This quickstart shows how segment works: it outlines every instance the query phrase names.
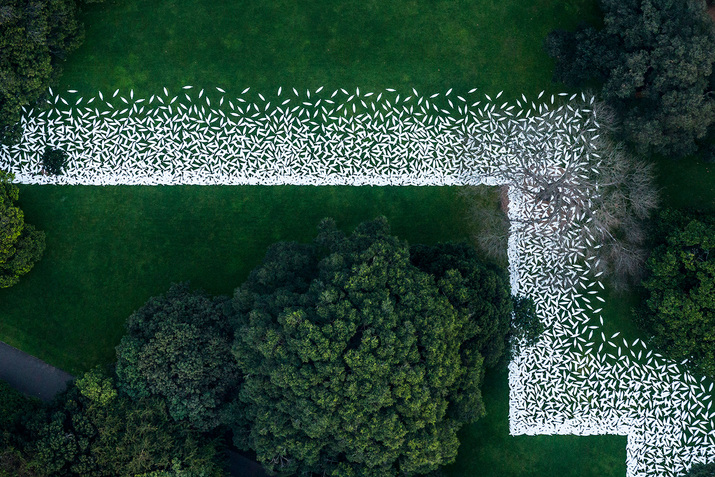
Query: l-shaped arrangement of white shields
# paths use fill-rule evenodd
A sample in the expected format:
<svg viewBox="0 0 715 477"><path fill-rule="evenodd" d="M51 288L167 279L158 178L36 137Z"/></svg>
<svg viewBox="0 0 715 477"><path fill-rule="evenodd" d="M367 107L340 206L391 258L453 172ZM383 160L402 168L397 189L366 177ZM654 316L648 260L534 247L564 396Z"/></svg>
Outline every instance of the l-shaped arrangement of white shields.
<svg viewBox="0 0 715 477"><path fill-rule="evenodd" d="M599 125L589 97L561 95L508 102L472 90L463 97L450 91L432 94L387 90L379 92L316 89L308 92L285 87L272 94L251 93L249 87L233 98L220 88L208 90L187 86L171 94L168 89L148 98L136 98L134 92L82 96L74 90L59 94L50 90L44 106L23 112L24 135L18 145L0 147L0 169L15 173L16 182L33 184L102 185L246 184L343 185L504 185L515 178L503 172L525 157L539 157L541 172L578 168L590 174L598 167ZM606 335L600 313L604 299L594 260L585 251L593 246L575 220L567 232L568 248L557 242L547 223L532 219L544 211L525 185L509 188L509 215L512 225L508 246L512 293L532 297L546 329L536 345L523 349L509 364L511 434L627 435L627 476L676 476L692 464L715 458L715 414L712 385L650 349L642 340L626 341L618 333ZM43 170L41 156L47 145L65 150L70 155L64 174L54 177ZM569 279L555 281L555 274Z"/></svg>

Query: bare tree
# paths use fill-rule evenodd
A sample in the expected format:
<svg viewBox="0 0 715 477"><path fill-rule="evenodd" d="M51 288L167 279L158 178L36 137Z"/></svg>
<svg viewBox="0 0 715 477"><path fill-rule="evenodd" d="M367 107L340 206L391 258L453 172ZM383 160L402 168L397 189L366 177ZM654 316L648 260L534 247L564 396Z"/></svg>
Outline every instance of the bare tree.
<svg viewBox="0 0 715 477"><path fill-rule="evenodd" d="M467 205L467 220L472 226L472 240L484 255L497 263L505 265L507 261L507 248L509 232L509 220L507 215L508 205L507 186L501 186L496 194L493 187L481 185L463 187L459 194L464 198Z"/></svg>
<svg viewBox="0 0 715 477"><path fill-rule="evenodd" d="M494 158L494 168L501 181L518 190L525 199L523 213L517 218L512 216L511 227L547 238L552 242L554 250L571 259L583 261L596 273L602 272L609 276L616 288L624 288L641 273L645 257L644 246L646 235L644 229L648 218L658 205L658 195L654 185L654 173L651 165L630 155L621 144L611 139L610 133L613 129L612 115L606 107L597 103L591 109L581 109L590 115L585 121L586 127L574 128L573 133L577 138L568 144L558 141L569 121L564 114L545 115L546 126L542 123L539 134L534 134L528 122L516 123L509 139L501 145L500 155ZM502 236L480 237L478 243L489 251L494 244L506 242ZM574 282L579 278L552 272L555 280ZM476 138L472 138L472 145L466 154L481 153ZM485 215L476 216L472 219L496 220ZM556 134L548 133L550 127Z"/></svg>

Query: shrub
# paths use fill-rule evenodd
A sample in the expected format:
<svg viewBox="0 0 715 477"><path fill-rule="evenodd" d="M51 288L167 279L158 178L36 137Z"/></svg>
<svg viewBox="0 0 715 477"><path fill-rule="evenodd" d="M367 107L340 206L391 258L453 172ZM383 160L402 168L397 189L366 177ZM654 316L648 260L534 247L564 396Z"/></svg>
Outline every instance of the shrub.
<svg viewBox="0 0 715 477"><path fill-rule="evenodd" d="M661 214L659 228L664 232L662 241L653 251L647 263L648 278L642 283L648 294L644 306L637 312L637 319L653 336L654 343L669 356L676 360L687 360L690 364L711 377L715 377L715 273L715 220L710 217L699 217L674 211L667 211Z"/></svg>
<svg viewBox="0 0 715 477"><path fill-rule="evenodd" d="M67 164L68 155L65 151L47 146L42 156L43 170L49 174L54 175L61 175Z"/></svg>

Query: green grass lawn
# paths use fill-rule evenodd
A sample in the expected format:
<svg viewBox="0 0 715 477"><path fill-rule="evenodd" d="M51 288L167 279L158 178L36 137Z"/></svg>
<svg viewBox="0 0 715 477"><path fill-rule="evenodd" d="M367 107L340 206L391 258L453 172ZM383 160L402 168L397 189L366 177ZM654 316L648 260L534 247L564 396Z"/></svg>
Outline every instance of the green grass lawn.
<svg viewBox="0 0 715 477"><path fill-rule="evenodd" d="M697 209L707 213L715 213L715 164L703 162L697 158L690 157L680 160L673 160L666 158L657 158L656 163L658 178L658 184L661 194L661 203L662 207L686 208Z"/></svg>
<svg viewBox="0 0 715 477"><path fill-rule="evenodd" d="M226 0L111 0L85 8L86 42L66 63L60 86L88 91L133 88L146 94L188 83L203 87L218 85L237 91L249 85L264 92L280 86L390 88L432 90L479 88L490 93L505 89L507 95L559 87L550 84L552 63L542 50L543 37L553 28L570 28L583 18L595 18L594 0L540 0L527 4L516 1L392 1L239 2ZM306 239L313 231L318 218L328 214L346 218L345 225L383 213L391 217L405 237L414 242L462 238L468 233L459 220L461 206L447 190L309 188L73 187L22 187L22 202L28 220L48 232L47 256L17 287L0 292L0 300L10 305L0 324L0 338L74 372L110 359L121 330L120 322L149 296L164 290L170 281L189 279L210 291L229 292L258 260L267 244L278 239ZM420 225L412 219L416 216L430 218Z"/></svg>
<svg viewBox="0 0 715 477"><path fill-rule="evenodd" d="M174 89L187 84L202 87L220 86L237 93L248 86L259 92L274 92L278 87L378 89L393 88L404 91L439 92L450 88L464 92L476 86L489 95L504 90L506 96L531 95L545 89L563 91L561 87L550 85L553 63L542 49L544 36L554 28L572 28L582 19L595 20L595 0L539 0L528 2L513 0L446 0L426 1L404 0L314 0L310 1L280 0L244 2L233 0L109 0L105 3L87 6L84 19L87 26L86 43L68 59L60 86L88 93L132 88L143 94L151 94L166 86Z"/></svg>

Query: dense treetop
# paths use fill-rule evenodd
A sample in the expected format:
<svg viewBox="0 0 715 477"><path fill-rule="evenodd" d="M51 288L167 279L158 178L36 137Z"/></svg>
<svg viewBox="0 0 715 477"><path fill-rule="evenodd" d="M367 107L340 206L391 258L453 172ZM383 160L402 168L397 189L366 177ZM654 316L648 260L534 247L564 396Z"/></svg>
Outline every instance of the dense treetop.
<svg viewBox="0 0 715 477"><path fill-rule="evenodd" d="M555 79L573 86L586 86L594 82L602 86L603 99L617 110L622 121L622 128L627 138L643 150L656 151L679 156L695 152L696 140L704 138L715 119L715 98L712 93L713 87L712 65L715 60L715 33L712 21L706 13L704 2L696 0L600 0L599 4L604 15L604 28L582 27L576 32L554 31L546 40L547 51L556 59Z"/></svg>
<svg viewBox="0 0 715 477"><path fill-rule="evenodd" d="M18 282L20 277L29 272L42 255L45 248L45 236L43 232L36 230L32 225L24 223L24 214L17 204L19 197L19 189L12 183L13 175L0 171L0 288L10 287Z"/></svg>
<svg viewBox="0 0 715 477"><path fill-rule="evenodd" d="M0 5L0 143L18 139L20 131L18 124L22 106L34 103L46 91L56 74L59 63L70 52L77 48L83 39L83 31L81 23L77 20L79 0L4 0ZM85 4L103 0L85 0Z"/></svg>
<svg viewBox="0 0 715 477"><path fill-rule="evenodd" d="M113 378L95 369L81 377L49 405L44 406L12 393L0 386L0 402L11 400L24 410L22 418L13 417L0 422L0 432L9 426L14 426L12 440L0 441L0 475L36 477L69 477L92 476L101 477L162 475L177 477L218 477L224 475L219 450L216 443L184 424L171 419L163 400L151 397L134 401L118 391Z"/></svg>
<svg viewBox="0 0 715 477"><path fill-rule="evenodd" d="M455 459L458 445L456 433L463 423L478 419L484 412L480 389L484 361L480 346L495 363L504 345L489 346L480 340L482 330L494 340L504 341L511 305L506 277L483 267L473 270L467 266L474 257L459 246L416 249L414 259L420 266L436 272L433 276L412 263L409 246L390 234L385 218L360 225L347 237L329 220L322 224L318 237L310 244L274 243L263 262L235 292L236 328L233 352L244 379L234 407L236 445L253 449L263 465L284 475L315 473L330 475L409 475L425 473ZM485 286L483 296L471 287Z"/></svg>
<svg viewBox="0 0 715 477"><path fill-rule="evenodd" d="M642 283L649 294L643 309L639 311L638 318L653 335L655 343L675 360L687 360L693 365L710 376L715 376L715 222L712 218L692 216L673 211L666 211L661 216L659 226L663 241L653 251L647 263L649 277Z"/></svg>
<svg viewBox="0 0 715 477"><path fill-rule="evenodd" d="M230 351L232 336L225 299L209 297L199 292L191 292L187 284L173 286L164 296L152 298L127 320L127 333L117 348L117 374L121 389L134 399L154 396L166 399L169 412L175 420L185 420L198 430L209 430L222 423L221 411L227 396L238 380L238 372Z"/></svg>

